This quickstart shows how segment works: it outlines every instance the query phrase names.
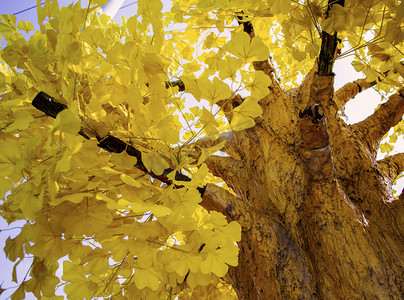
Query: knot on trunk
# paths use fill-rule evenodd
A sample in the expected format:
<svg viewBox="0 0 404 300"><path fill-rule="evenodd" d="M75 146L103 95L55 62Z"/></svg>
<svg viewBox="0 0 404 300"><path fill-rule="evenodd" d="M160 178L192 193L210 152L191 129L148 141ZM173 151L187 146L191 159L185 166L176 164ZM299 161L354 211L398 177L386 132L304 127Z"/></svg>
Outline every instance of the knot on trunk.
<svg viewBox="0 0 404 300"><path fill-rule="evenodd" d="M318 124L320 120L321 121L324 116L324 114L320 113L320 108L321 108L319 104L315 104L314 106L309 106L304 109L304 110L299 112L299 118L302 119L306 118L310 120L313 124Z"/></svg>
<svg viewBox="0 0 404 300"><path fill-rule="evenodd" d="M301 145L303 149L308 150L317 150L328 146L329 142L329 138L328 134L325 120L324 115L321 111L321 106L317 104L313 106L307 106L304 110L299 112L300 124L300 129L302 136Z"/></svg>

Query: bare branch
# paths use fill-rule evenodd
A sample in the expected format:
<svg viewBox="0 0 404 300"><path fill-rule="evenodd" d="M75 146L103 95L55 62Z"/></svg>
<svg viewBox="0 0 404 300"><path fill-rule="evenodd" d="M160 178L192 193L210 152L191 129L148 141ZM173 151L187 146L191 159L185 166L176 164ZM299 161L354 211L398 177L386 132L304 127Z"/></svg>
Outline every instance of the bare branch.
<svg viewBox="0 0 404 300"><path fill-rule="evenodd" d="M323 30L321 38L322 40L321 48L318 60L318 75L323 76L328 76L333 75L332 71L335 59L337 55L338 51L337 47L338 43L337 33L336 32L332 35L324 31ZM343 6L344 6L345 0L329 0L327 10L325 17L327 18L332 7L332 6L337 4Z"/></svg>
<svg viewBox="0 0 404 300"><path fill-rule="evenodd" d="M404 153L400 153L395 155L389 156L379 161L378 162L379 168L385 178L389 180L392 183L399 174L404 171Z"/></svg>
<svg viewBox="0 0 404 300"><path fill-rule="evenodd" d="M360 79L353 82L345 84L342 88L335 92L334 97L334 101L337 105L339 110L341 110L348 101L352 99L361 92L375 85L377 81L369 82L365 79Z"/></svg>
<svg viewBox="0 0 404 300"><path fill-rule="evenodd" d="M371 151L375 154L379 145L380 141L383 137L389 130L389 129L395 125L401 120L404 113L404 88L401 88L397 93L389 97L388 101L380 106L375 112L375 113L364 120L358 123L351 125L351 127L356 134L357 134L359 139L363 140Z"/></svg>

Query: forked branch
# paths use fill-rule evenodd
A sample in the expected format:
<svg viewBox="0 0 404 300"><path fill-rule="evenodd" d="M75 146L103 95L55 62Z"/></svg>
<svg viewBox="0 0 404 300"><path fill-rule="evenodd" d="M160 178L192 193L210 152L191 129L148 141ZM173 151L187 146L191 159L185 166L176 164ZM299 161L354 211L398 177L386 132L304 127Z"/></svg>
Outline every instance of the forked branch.
<svg viewBox="0 0 404 300"><path fill-rule="evenodd" d="M404 171L404 153L400 153L391 156L387 156L387 157L379 161L378 162L379 168L382 173L386 179L387 179L392 183L399 174Z"/></svg>
<svg viewBox="0 0 404 300"><path fill-rule="evenodd" d="M369 82L365 79L360 79L346 84L341 88L337 91L336 91L334 96L334 100L337 105L339 110L341 110L347 102L363 91L367 89L376 85L376 81L370 82Z"/></svg>
<svg viewBox="0 0 404 300"><path fill-rule="evenodd" d="M397 93L389 97L388 101L380 106L375 112L375 113L364 120L351 126L353 130L358 136L364 142L373 153L376 153L378 147L380 142L384 135L388 132L390 128L394 126L401 120L404 113L404 88L401 88Z"/></svg>

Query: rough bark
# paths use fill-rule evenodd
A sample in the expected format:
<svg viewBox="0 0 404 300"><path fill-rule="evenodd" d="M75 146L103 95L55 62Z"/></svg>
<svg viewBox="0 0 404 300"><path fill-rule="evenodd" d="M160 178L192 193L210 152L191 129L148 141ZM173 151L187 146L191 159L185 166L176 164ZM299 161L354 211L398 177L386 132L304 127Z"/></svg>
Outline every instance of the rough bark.
<svg viewBox="0 0 404 300"><path fill-rule="evenodd" d="M243 232L240 250L239 267L230 271L228 277L240 299L400 299L404 290L404 247L402 222L403 200L391 201L391 183L402 169L402 154L377 163L374 151L385 132L400 120L403 114L400 93L389 100L382 109L369 118L373 121L349 127L338 116L338 110L350 99L363 89L372 86L362 81L347 86L334 94L332 66L336 54L337 36L324 33L322 46L316 71L310 72L300 88L292 92L286 92L278 85L271 89L270 94L260 102L264 112L262 120L253 128L233 134L240 164L237 176L225 181L245 207L238 206L242 213L237 215L248 216L243 222ZM267 70L268 77L273 73L268 62L256 62L256 70ZM381 133L374 136L361 133L357 126ZM210 166L213 173L226 178L225 170L218 172L213 162ZM222 210L230 219L239 220L226 211Z"/></svg>

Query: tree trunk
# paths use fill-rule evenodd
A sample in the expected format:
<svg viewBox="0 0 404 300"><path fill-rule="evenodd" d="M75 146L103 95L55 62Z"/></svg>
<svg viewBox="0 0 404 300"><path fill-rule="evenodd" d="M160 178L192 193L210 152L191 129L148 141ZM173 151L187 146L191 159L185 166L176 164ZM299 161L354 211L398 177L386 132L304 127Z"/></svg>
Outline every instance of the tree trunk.
<svg viewBox="0 0 404 300"><path fill-rule="evenodd" d="M206 208L220 210L231 219L240 221L243 229L238 267L231 269L227 277L241 299L399 299L403 296L404 252L403 244L402 201L391 201L391 181L395 174L385 165L397 168L401 163L377 162L372 140L376 135L368 135L366 130L375 130L374 126L367 129L365 122L349 127L338 117L336 105L333 101L333 76L321 76L313 73L294 95L273 85L270 95L260 102L265 107L263 117L257 120L256 127L240 132L234 132L228 143L239 153L237 163L219 165L214 159L208 162L212 173L223 178L236 194L237 198L231 195L215 195L216 199L209 199L209 185L203 199ZM391 116L397 113L397 107L383 106L377 111L384 110ZM208 206L218 201L227 205ZM404 101L402 96L398 95L401 107ZM266 63L256 63L257 68ZM234 197L232 201L222 201Z"/></svg>
<svg viewBox="0 0 404 300"><path fill-rule="evenodd" d="M276 78L274 70L268 61L254 63L255 69L264 71L272 80L268 96L259 101L264 113L261 118L257 118L255 127L241 132L233 132L224 149L233 158L211 159L208 164L212 173L223 178L237 196L210 192L213 187L207 186L203 204L207 208L221 211L231 220L239 221L243 229L240 245L239 267L230 269L227 278L237 292L239 299L402 299L404 292L404 278L403 201L393 199L391 192L391 186L394 179L404 168L404 157L400 154L376 162L376 156L379 143L385 133L401 120L404 110L404 88L394 95L371 116L362 122L349 126L338 117L338 110L349 100L362 90L374 84L360 81L347 85L335 93L333 87L333 61L337 54L337 36L323 32L321 49L317 65L311 71L298 89L286 92ZM344 0L329 2L335 4L344 5ZM249 33L252 39L254 34L252 29Z"/></svg>

